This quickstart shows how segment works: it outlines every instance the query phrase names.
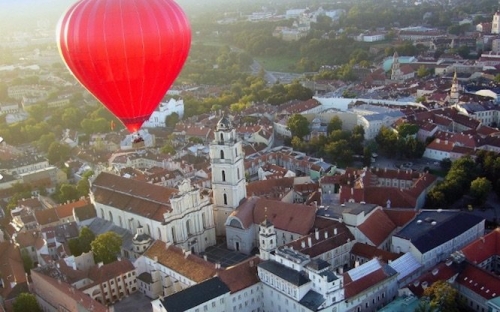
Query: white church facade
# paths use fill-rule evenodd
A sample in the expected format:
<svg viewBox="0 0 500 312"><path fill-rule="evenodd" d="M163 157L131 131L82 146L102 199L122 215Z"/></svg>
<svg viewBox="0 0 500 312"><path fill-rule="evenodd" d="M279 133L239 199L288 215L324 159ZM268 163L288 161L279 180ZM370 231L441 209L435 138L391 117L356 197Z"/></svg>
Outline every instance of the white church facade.
<svg viewBox="0 0 500 312"><path fill-rule="evenodd" d="M91 184L90 198L95 207L97 216L131 232L136 233L138 228L142 227L144 233L156 240L170 243L185 250L195 253L203 252L209 246L215 245L216 241L214 220L211 202L209 196L201 194L201 190L192 186L189 180L184 180L177 189L170 188L122 177L108 173L102 171Z"/></svg>

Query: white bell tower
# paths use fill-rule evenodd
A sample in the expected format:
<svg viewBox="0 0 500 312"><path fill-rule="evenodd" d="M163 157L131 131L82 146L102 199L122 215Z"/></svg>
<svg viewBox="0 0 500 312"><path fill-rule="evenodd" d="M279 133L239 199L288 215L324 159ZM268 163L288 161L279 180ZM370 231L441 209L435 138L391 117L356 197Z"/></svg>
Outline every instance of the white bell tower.
<svg viewBox="0 0 500 312"><path fill-rule="evenodd" d="M231 122L228 117L224 116L218 122L216 128L214 138L210 145L210 152L212 179L213 201L215 223L217 236L225 235L225 223L228 217L239 205L242 199L246 198L246 184L244 166L244 156L241 142L237 137L236 132Z"/></svg>
<svg viewBox="0 0 500 312"><path fill-rule="evenodd" d="M455 70L454 76L452 81L452 85L450 90L449 99L450 104L454 104L458 103L460 95L460 88L457 76L457 72Z"/></svg>
<svg viewBox="0 0 500 312"><path fill-rule="evenodd" d="M276 248L276 234L274 226L267 218L267 206L265 209L265 217L259 227L259 252L261 260L268 260L271 258L271 254Z"/></svg>

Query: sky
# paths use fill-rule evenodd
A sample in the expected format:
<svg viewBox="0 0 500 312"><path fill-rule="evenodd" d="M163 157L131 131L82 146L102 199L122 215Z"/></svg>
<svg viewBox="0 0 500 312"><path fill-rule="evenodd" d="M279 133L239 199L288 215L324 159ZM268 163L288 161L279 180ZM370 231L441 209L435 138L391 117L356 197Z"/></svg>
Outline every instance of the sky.
<svg viewBox="0 0 500 312"><path fill-rule="evenodd" d="M37 21L44 20L48 21L54 27L59 19L73 3L77 2L77 0L0 0L0 33L6 30L11 30L16 29L23 30L27 28L31 28ZM178 0L177 3L185 10L199 5L201 0ZM211 3L228 1L230 0L210 0Z"/></svg>

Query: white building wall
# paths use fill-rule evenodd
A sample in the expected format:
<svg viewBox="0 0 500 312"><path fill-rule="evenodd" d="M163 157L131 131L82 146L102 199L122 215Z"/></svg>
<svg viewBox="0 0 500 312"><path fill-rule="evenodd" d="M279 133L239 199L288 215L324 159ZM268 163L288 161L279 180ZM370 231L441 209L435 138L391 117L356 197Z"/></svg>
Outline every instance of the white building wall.
<svg viewBox="0 0 500 312"><path fill-rule="evenodd" d="M246 311L253 312L262 311L262 307L263 293L262 291L263 287L262 283L256 283L256 284L237 292L230 294L227 297L225 301L226 303L226 312Z"/></svg>

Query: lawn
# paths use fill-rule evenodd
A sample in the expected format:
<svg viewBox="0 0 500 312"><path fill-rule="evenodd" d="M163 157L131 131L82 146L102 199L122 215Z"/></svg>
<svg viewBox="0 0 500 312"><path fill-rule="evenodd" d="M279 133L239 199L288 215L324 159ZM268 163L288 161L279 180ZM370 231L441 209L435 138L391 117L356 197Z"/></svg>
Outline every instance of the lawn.
<svg viewBox="0 0 500 312"><path fill-rule="evenodd" d="M260 63L263 68L268 71L283 72L297 72L291 69L293 65L294 65L300 60L300 56L291 57L289 56L262 56L258 57L255 57L255 60Z"/></svg>

